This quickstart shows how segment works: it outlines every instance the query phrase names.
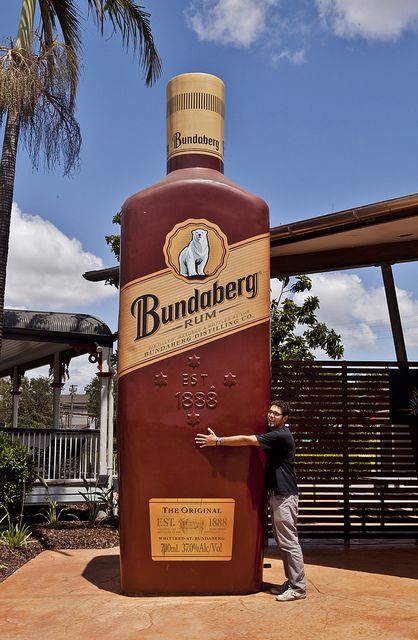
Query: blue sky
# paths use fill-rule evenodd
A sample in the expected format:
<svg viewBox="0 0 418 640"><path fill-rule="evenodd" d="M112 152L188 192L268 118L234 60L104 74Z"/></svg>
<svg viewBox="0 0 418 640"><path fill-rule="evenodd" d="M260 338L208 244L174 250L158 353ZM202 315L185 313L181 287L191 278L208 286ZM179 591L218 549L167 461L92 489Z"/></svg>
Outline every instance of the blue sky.
<svg viewBox="0 0 418 640"><path fill-rule="evenodd" d="M101 38L91 21L84 24L85 55L77 102L83 141L80 168L70 177L63 177L59 167L52 172L34 171L23 148L18 159L6 304L16 307L78 311L99 316L117 330L117 296L109 287L84 283L81 272L114 263L103 237L115 231L110 220L127 197L165 175L165 86L173 75L188 72L207 72L220 76L226 84L225 174L264 199L269 203L272 226L399 196L417 192L418 160L418 2L414 0L158 0L143 2L150 13L154 36L163 61L163 76L151 90L144 87L141 72L131 53L122 50L118 36ZM314 290L321 298L321 317L343 335L347 359L394 359L380 271L373 268L314 277ZM394 267L410 359L418 359L418 304L417 263ZM16 32L19 2L2 3L0 11L0 41ZM84 368L74 366L73 380L83 382Z"/></svg>

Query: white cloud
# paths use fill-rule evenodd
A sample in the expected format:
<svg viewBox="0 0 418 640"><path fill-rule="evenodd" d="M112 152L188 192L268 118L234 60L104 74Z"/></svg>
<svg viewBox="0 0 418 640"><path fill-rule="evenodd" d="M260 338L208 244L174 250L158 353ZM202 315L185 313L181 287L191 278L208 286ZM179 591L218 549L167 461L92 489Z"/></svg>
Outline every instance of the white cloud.
<svg viewBox="0 0 418 640"><path fill-rule="evenodd" d="M62 392L68 394L70 385L77 385L77 393L83 394L85 386L91 382L98 372L97 364L89 362L88 355L84 355L72 359L69 366L69 380L66 382Z"/></svg>
<svg viewBox="0 0 418 640"><path fill-rule="evenodd" d="M331 28L335 35L348 38L359 37L378 40L397 40L406 29L418 28L418 0L315 0L320 17L325 25Z"/></svg>
<svg viewBox="0 0 418 640"><path fill-rule="evenodd" d="M397 289L397 294L402 320L404 327L406 345L410 347L418 347L418 302L413 297L411 293L407 291Z"/></svg>
<svg viewBox="0 0 418 640"><path fill-rule="evenodd" d="M66 310L72 312L99 302L116 294L115 289L100 283L90 283L82 278L82 272L104 268L102 260L91 253L84 251L80 241L74 238L69 238L50 222L40 217L22 213L15 203L12 210L9 253L7 269L6 294L5 306L38 310Z"/></svg>
<svg viewBox="0 0 418 640"><path fill-rule="evenodd" d="M246 48L256 45L271 57L272 65L284 62L298 65L304 63L312 40L318 33L319 22L336 36L346 38L361 38L380 41L396 41L408 30L418 30L418 0L313 0L222 0L190 0L190 4L185 13L187 23L200 40L218 44Z"/></svg>
<svg viewBox="0 0 418 640"><path fill-rule="evenodd" d="M189 26L194 30L200 40L214 42L226 45L233 45L239 47L248 47L258 41L268 28L268 23L271 10L275 8L280 4L280 0L196 0L189 8L186 15Z"/></svg>
<svg viewBox="0 0 418 640"><path fill-rule="evenodd" d="M77 385L77 394L83 394L85 386L89 384L98 372L97 364L89 362L87 354L81 356L75 357L71 360L69 367L69 379L65 381L64 387L62 389L63 394L69 393L69 387L72 385ZM28 378L36 378L40 376L47 377L49 376L49 366L47 365L32 370L28 370L25 374Z"/></svg>
<svg viewBox="0 0 418 640"><path fill-rule="evenodd" d="M416 326L411 326L405 330L405 340L406 344L410 347L418 347L418 327Z"/></svg>
<svg viewBox="0 0 418 640"><path fill-rule="evenodd" d="M316 317L341 334L346 358L351 359L350 353L363 354L362 359L374 358L381 359L394 357L390 323L384 287L367 287L357 275L339 272L333 273L312 275L312 288L310 292L295 294L294 299L299 305L308 294L318 296L321 305ZM412 293L403 289L396 289L405 338L406 346L410 349L418 346L418 300L414 298ZM272 281L272 297L277 297L279 293L278 281Z"/></svg>
<svg viewBox="0 0 418 640"><path fill-rule="evenodd" d="M304 48L296 51L293 51L286 49L277 54L272 55L272 60L273 64L277 64L284 60L286 60L292 63L297 65L302 64L306 62L306 57Z"/></svg>

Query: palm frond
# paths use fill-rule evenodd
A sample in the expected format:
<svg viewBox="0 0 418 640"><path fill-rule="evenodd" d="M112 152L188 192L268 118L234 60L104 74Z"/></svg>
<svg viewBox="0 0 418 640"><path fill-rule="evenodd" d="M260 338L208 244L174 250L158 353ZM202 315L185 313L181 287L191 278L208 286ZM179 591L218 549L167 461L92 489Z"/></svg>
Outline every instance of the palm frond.
<svg viewBox="0 0 418 640"><path fill-rule="evenodd" d="M35 39L39 40L38 53L29 55L23 50L0 48L0 119L8 111L19 114L23 140L31 157L33 166L38 168L40 153L44 153L46 165L49 169L55 164L64 163L64 173L68 173L76 166L81 146L81 138L79 126L74 117L74 107L71 96L68 57L74 54L65 44L55 41L46 49L41 37L35 33Z"/></svg>
<svg viewBox="0 0 418 640"><path fill-rule="evenodd" d="M67 59L68 69L67 71L70 84L70 100L72 105L74 105L79 73L79 54L82 48L80 32L80 13L73 0L38 0L41 14L41 26L44 44L46 49L49 49L56 38L57 28L61 33L62 39L67 48Z"/></svg>
<svg viewBox="0 0 418 640"><path fill-rule="evenodd" d="M30 53L31 52L32 44L34 19L36 6L36 0L21 0L21 8L16 39L16 49L22 49Z"/></svg>
<svg viewBox="0 0 418 640"><path fill-rule="evenodd" d="M62 34L62 38L67 47L71 49L76 54L80 51L81 47L80 24L81 14L74 0L38 0L40 8L42 21L42 28L45 38L45 42L47 47L51 45L54 33L58 27Z"/></svg>
<svg viewBox="0 0 418 640"><path fill-rule="evenodd" d="M150 86L157 80L161 72L161 60L155 46L150 24L150 14L145 11L143 7L138 5L132 0L88 0L89 8L102 34L106 20L109 20L115 32L120 32L125 47L132 45L134 51L138 53L140 63L144 71L146 85Z"/></svg>

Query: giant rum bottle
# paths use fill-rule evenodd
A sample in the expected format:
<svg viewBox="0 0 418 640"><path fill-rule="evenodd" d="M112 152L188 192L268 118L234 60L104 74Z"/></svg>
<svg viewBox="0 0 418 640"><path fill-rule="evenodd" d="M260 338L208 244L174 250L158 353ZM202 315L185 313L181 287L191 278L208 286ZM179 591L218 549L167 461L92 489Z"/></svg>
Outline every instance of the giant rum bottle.
<svg viewBox="0 0 418 640"><path fill-rule="evenodd" d="M265 502L262 452L256 447L199 449L194 442L195 434L211 428L222 435L263 433L270 394L269 308L269 228L267 204L223 176L224 85L213 75L192 73L174 77L167 87L167 131L168 175L158 183L131 196L124 205L122 219L118 388L121 563L122 590L127 594L245 594L261 589Z"/></svg>

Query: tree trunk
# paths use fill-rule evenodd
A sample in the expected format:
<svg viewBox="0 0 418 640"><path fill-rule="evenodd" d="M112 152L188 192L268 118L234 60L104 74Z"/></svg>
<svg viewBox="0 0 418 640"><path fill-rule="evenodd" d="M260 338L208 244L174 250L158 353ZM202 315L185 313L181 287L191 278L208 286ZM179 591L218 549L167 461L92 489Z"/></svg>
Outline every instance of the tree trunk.
<svg viewBox="0 0 418 640"><path fill-rule="evenodd" d="M2 153L0 165L0 357L3 333L4 315L4 301L9 240L11 215L13 196L18 140L20 128L20 118L18 114L9 112L7 117L5 129Z"/></svg>

